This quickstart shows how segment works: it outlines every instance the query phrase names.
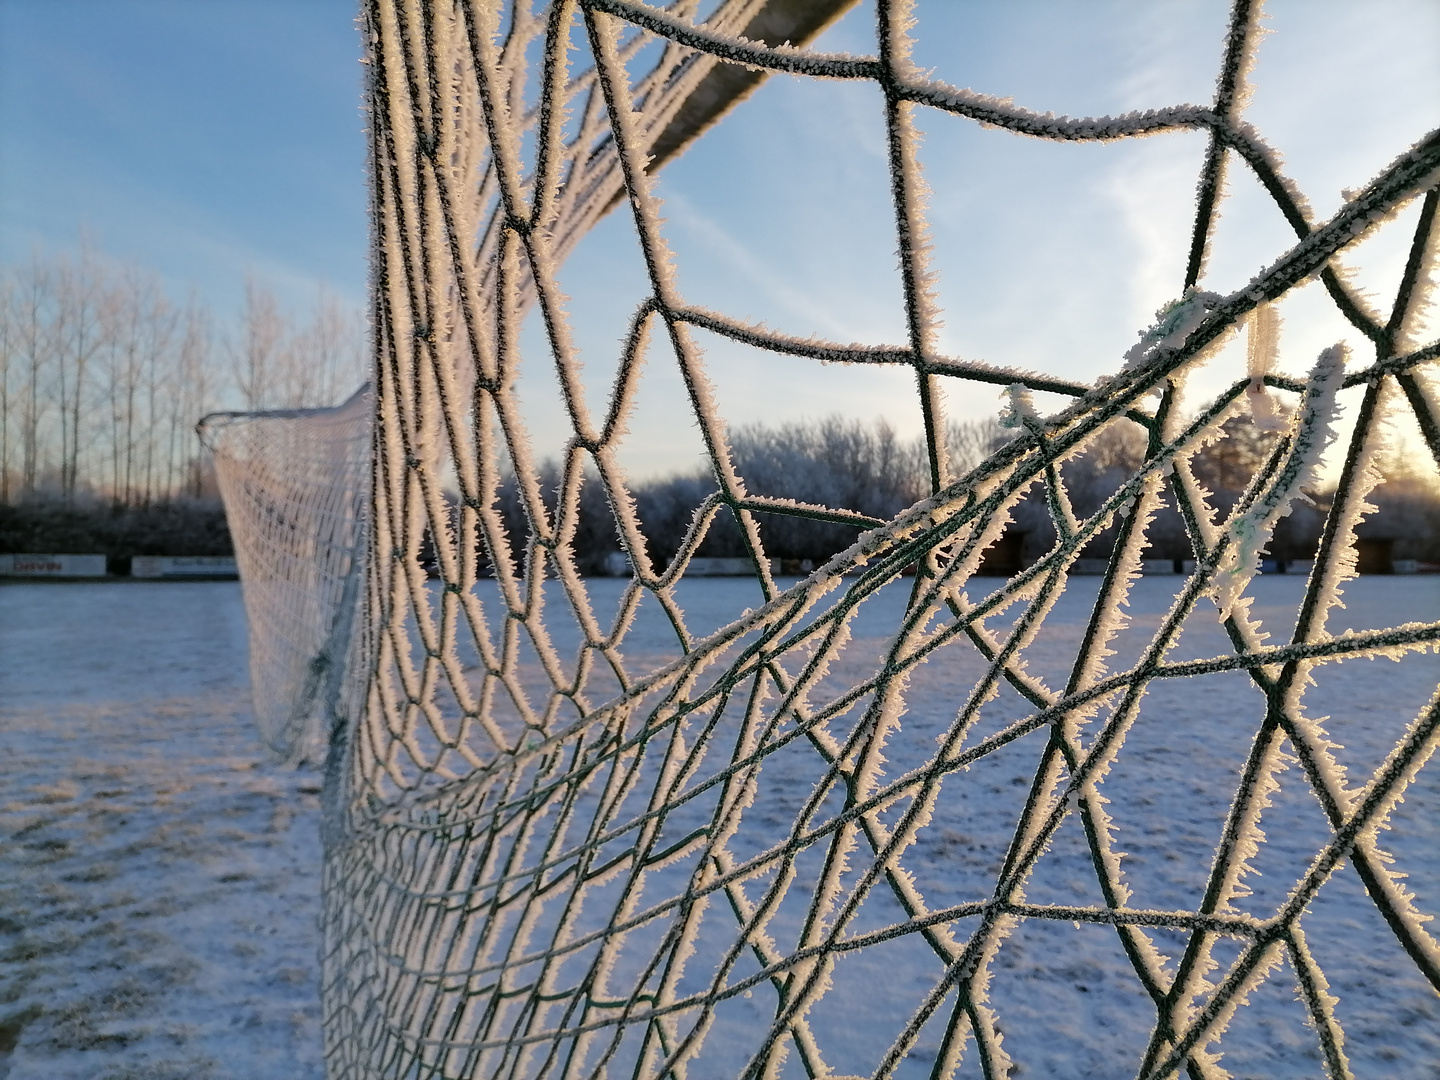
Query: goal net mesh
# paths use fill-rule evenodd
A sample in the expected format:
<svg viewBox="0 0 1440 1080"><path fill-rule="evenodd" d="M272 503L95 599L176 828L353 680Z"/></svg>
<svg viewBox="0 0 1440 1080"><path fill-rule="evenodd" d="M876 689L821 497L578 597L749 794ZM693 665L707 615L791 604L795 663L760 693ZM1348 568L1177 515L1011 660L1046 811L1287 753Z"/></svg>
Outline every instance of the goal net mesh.
<svg viewBox="0 0 1440 1080"><path fill-rule="evenodd" d="M775 11L836 12L848 5L575 0L546 6L366 0L374 239L374 389L365 413L231 422L216 445L250 610L262 726L280 751L315 735L311 704L342 632L353 659L334 703L325 877L324 1002L331 1077L1013 1076L1049 970L1057 996L1087 981L1066 950L1109 950L1116 961L1087 989L1149 1016L1129 1069L1144 1077L1221 1077L1240 1007L1278 982L1326 1075L1349 1076L1343 1014L1303 924L1328 886L1354 871L1400 963L1440 988L1440 949L1382 836L1440 735L1436 697L1369 759L1345 753L1305 701L1317 678L1340 660L1411 657L1437 645L1440 622L1334 629L1391 418L1414 419L1428 454L1440 455L1437 397L1424 372L1440 347L1418 339L1436 257L1440 136L1428 134L1321 221L1243 114L1259 4L1234 5L1212 104L1072 120L940 83L911 64L908 5L879 0L872 56L828 55L802 47L826 18L787 34ZM1176 300L1095 385L942 355L914 127L921 113L1037 139L1103 143L1193 129L1207 139L1188 261L1174 269ZM891 345L789 337L684 301L654 187L659 164L746 86L767 74L870 82L883 106L907 338ZM750 491L713 397L696 328L759 350L836 365L891 365L912 370L924 420L931 494L891 520ZM716 482L673 558L656 560L620 457L652 338L672 352ZM592 224L613 207L633 227L648 275L602 416L589 408L556 268ZM1296 237L1246 286L1226 296L1199 288L1227 168L1253 171ZM1277 525L1321 479L1322 455L1338 439L1331 497L1301 602L1278 626L1256 607L1253 581ZM1278 371L1275 304L1313 280L1374 350L1325 349L1305 379ZM555 481L545 481L517 393L526 314L537 318L570 434ZM1203 797L1155 791L1130 764L1220 737L1240 739L1211 828ZM971 382L1003 390L1010 439L973 468L949 460L943 387ZM736 524L755 580L753 608L715 615L685 568L719 519ZM1405 271L1385 311L1352 285L1342 255L1419 200ZM1162 505L1179 512L1193 557L1161 615L1128 617L1151 527ZM775 581L765 524L788 516L853 527L856 542L797 583ZM1204 488L1194 462L1236 416L1275 435L1233 507ZM1064 467L1119 428L1141 433L1145 460L1087 514L1071 503ZM1274 806L1298 788L1321 823L1278 891L1257 881ZM584 493L601 489L631 576L615 583L581 577L574 548ZM1003 578L980 573L1025 499L1044 505L1057 541L1036 560ZM1203 695L1221 679L1247 683L1251 712L1209 716L1198 733L1166 718L1179 686ZM1190 377L1238 333L1247 337L1248 368L1217 394ZM1145 863L1130 850L1193 867L1190 890L1141 889ZM344 584L363 535L363 581L350 634ZM1070 580L1101 534L1114 538L1099 577ZM1052 1029L1079 1057L1096 1030ZM526 526L507 529L503 491L516 491ZM1007 989L1019 968L1036 974L1028 1003ZM1046 415L1031 393L1071 399ZM1356 399L1342 426L1336 395Z"/></svg>
<svg viewBox="0 0 1440 1080"><path fill-rule="evenodd" d="M279 756L294 763L323 760L333 717L353 711L340 703L348 684L344 676L363 571L371 464L373 396L366 386L337 408L210 414L197 424L203 443L211 450L236 554L248 624L253 707L263 741Z"/></svg>

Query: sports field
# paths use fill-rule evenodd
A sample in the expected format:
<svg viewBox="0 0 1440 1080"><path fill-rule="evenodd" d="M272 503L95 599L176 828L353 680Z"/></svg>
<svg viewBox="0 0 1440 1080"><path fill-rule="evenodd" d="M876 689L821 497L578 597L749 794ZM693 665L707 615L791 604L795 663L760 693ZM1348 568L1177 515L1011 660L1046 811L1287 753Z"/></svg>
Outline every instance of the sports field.
<svg viewBox="0 0 1440 1080"><path fill-rule="evenodd" d="M279 769L254 737L250 712L244 616L236 583L15 584L0 588L0 951L0 1019L9 1020L0 1051L0 1075L13 1080L204 1080L210 1078L308 1080L322 1076L318 1000L319 775Z"/></svg>
<svg viewBox="0 0 1440 1080"><path fill-rule="evenodd" d="M300 1079L322 1076L318 989L319 775L274 766L251 732L243 609L235 583L17 584L0 587L0 1046L0 1078ZM1193 907L1261 704L1242 672L1157 683L1106 785L1135 907ZM1001 949L991 990L1010 1054L1034 1077L1131 1076L1153 1016L1110 929L1030 920ZM1330 980L1357 1077L1431 1078L1440 1062L1440 1002L1391 936L1348 867L1324 887L1302 925ZM982 896L1011 832L1038 746L1020 739L1009 752L984 758L957 784L905 863L936 906ZM1415 653L1400 661L1353 661L1320 669L1306 709L1325 723L1355 783L1376 765L1440 683L1440 657ZM1223 1063L1238 1077L1318 1076L1318 1050L1283 969L1255 994L1226 1037ZM1246 910L1261 916L1280 903L1324 837L1323 820L1297 769L1290 770L1266 815ZM1380 845L1395 854L1422 911L1440 910L1440 770L1432 762L1396 810ZM1440 577L1369 577L1350 583L1332 631L1433 619L1440 608ZM867 957L838 967L835 978L887 987L874 997L875 1019L885 1031L937 975L932 958L895 956L879 971ZM1079 832L1062 830L1026 892L1033 903L1096 903L1094 880ZM932 743L972 672L931 663L917 673L906 720L897 746ZM758 600L750 581L683 581L680 596L697 629L721 624ZM1150 634L1182 579L1158 576L1137 582L1115 665ZM1060 665L1089 611L1096 579L1075 579L1046 624ZM1256 615L1281 635L1304 587L1299 577L1261 577L1252 584ZM863 609L850 650L858 662L895 622L904 587L885 590ZM1171 659L1223 655L1228 647L1208 601L1192 620ZM787 821L801 792L782 784L778 758L751 814L756 824ZM867 1058L862 1018L826 1017L823 1002L812 1020L834 1026L842 1057ZM664 621L643 609L629 646L665 655ZM597 610L615 604L622 582L603 579L589 583ZM924 1044L904 1063L903 1076L929 1074ZM1047 678L1045 643L1042 635L1031 668ZM1158 933L1156 944L1173 957L1184 944ZM758 990L752 1003L758 1022L766 1004Z"/></svg>

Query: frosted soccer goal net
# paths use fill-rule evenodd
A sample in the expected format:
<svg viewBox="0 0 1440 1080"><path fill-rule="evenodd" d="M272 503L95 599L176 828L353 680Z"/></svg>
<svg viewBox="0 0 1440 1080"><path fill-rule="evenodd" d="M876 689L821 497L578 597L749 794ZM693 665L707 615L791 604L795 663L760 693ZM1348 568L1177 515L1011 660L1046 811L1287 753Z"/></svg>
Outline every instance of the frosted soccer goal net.
<svg viewBox="0 0 1440 1080"><path fill-rule="evenodd" d="M1236 2L1222 40L1213 102L1075 120L945 84L914 65L908 4L876 0L870 55L824 54L807 45L850 5L842 0L514 3L366 0L373 229L373 389L337 411L227 418L212 434L251 619L257 701L270 744L291 757L327 755L323 995L330 1077L840 1077L1290 1075L1344 1076L1404 1037L1396 1061L1436 1059L1440 949L1433 934L1435 780L1423 768L1440 734L1434 610L1411 619L1400 592L1370 623L1341 621L1392 424L1415 428L1417 453L1440 456L1440 416L1424 307L1435 277L1440 134L1425 134L1322 221L1244 112L1260 4ZM916 125L978 125L978 138L1121 144L1167 133L1204 147L1187 256L1171 269L1173 301L1098 381L990 365L941 351ZM867 86L881 115L905 335L893 344L790 336L686 300L686 266L667 247L662 168L765 77ZM750 476L711 386L715 343L812 366L815 385L865 365L909 372L922 418L925 491L889 519ZM610 211L639 246L646 276L601 410L593 409L558 274L580 239ZM669 364L711 473L677 546L663 547L622 463L645 382ZM1291 236L1234 292L1203 287L1227 173L1253 176ZM1303 286L1349 321L1367 354L1336 344L1287 369L1277 317ZM951 453L945 390L1003 394L1006 435L976 463ZM776 573L774 538L795 521L851 530L839 553L799 578ZM1288 517L1313 496L1317 539L1307 577L1261 578L1261 559ZM1360 291L1343 260L1367 236L1404 229L1402 268L1383 302ZM1248 428L1266 436L1229 498L1210 490L1200 463ZM719 528L729 529L751 581L702 579L686 570ZM1075 494L1076 467L1119 438L1139 450L1088 504ZM546 458L526 420L546 385L569 436ZM1164 514L1186 547L1168 580L1141 576ZM585 528L611 546L620 577L582 575L576 540ZM1046 543L994 573L1022 514ZM1366 681L1382 659L1400 674Z"/></svg>

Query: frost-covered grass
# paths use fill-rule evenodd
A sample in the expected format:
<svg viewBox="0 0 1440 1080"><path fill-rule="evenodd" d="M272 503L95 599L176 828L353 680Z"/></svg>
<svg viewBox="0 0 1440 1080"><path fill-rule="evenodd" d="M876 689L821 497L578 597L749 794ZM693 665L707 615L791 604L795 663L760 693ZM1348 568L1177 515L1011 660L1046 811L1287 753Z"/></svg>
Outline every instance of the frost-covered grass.
<svg viewBox="0 0 1440 1080"><path fill-rule="evenodd" d="M243 612L234 583L19 585L0 586L0 1076L15 1080L202 1080L208 1078L299 1080L322 1077L318 1001L318 775L277 768L255 737L249 699Z"/></svg>
<svg viewBox="0 0 1440 1080"><path fill-rule="evenodd" d="M16 1080L44 1077L320 1077L317 992L318 777L270 765L250 726L243 618L235 584L11 585L0 590L0 1075ZM1156 682L1105 786L1136 908L1194 908L1262 703L1243 672ZM1030 1078L1131 1076L1154 1017L1111 928L1030 919L1001 948L990 993L1008 1049ZM1329 978L1357 1077L1426 1079L1440 1070L1440 1002L1376 914L1353 871L1344 866L1322 890L1301 925ZM945 793L905 863L934 906L987 895L1029 783L1040 744L1031 736L978 763ZM1373 659L1321 666L1306 704L1325 724L1356 782L1376 766L1440 681L1440 657L1413 653L1399 663ZM834 993L811 1016L826 1031L835 1066L862 1065L884 1049L867 1045L867 1020L888 1032L939 974L933 957L902 942L841 960L836 986L866 988L869 1016L830 1014ZM1319 1076L1318 1048L1282 967L1237 1016L1223 1044L1223 1064L1239 1077ZM1279 904L1327 833L1298 768L1282 774L1242 909L1262 916ZM1440 909L1440 774L1433 763L1408 790L1381 839L1426 913ZM1351 581L1330 628L1336 632L1433 619L1440 610L1440 577ZM895 753L925 752L974 673L960 660L918 668ZM1082 835L1072 818L1026 888L1032 904L1100 903ZM1073 579L1029 654L1032 671L1056 680L1073 653L1099 579ZM684 581L679 594L698 631L726 622L759 598L749 581ZM1182 579L1158 577L1137 582L1115 664L1126 662L1154 631ZM1282 641L1304 588L1300 577L1260 577L1251 583L1252 612ZM864 607L851 648L856 663L894 627L904 583ZM1230 647L1208 601L1190 621L1171 660L1221 655ZM750 822L784 828L805 790L763 780ZM761 990L718 1011L716 1034L763 1021L773 1004ZM664 655L666 626L643 607L632 647ZM935 1043L927 1034L898 1075L927 1076ZM588 582L597 610L614 604L622 582ZM1173 958L1184 948L1181 935L1158 931L1156 944ZM999 697L989 723L1023 706ZM777 782L786 764L779 756L767 769Z"/></svg>
<svg viewBox="0 0 1440 1080"><path fill-rule="evenodd" d="M1198 908L1241 768L1264 714L1264 699L1244 672L1154 682L1101 790L1116 828L1115 845L1134 908L1169 911ZM1018 1077L1128 1077L1136 1074L1155 1015L1113 928L1031 918L1006 939L995 962L990 997ZM1352 1067L1359 1078L1432 1078L1440 1072L1440 1000L1386 927L1353 869L1343 863L1301 919L1312 953L1329 978ZM1043 729L977 761L944 785L931 823L901 860L933 910L990 896L1045 743ZM1364 784L1437 689L1440 657L1413 652L1400 660L1356 660L1318 667L1305 701L1307 715L1323 722L1355 788ZM809 1014L816 1036L837 1072L867 1075L917 1003L942 975L942 967L913 936L841 958L831 993ZM1286 962L1252 996L1215 1049L1235 1077L1298 1078L1324 1074L1319 1044L1294 993L1295 977ZM1291 763L1260 822L1265 837L1232 910L1262 919L1274 914L1332 834L1299 766ZM896 774L927 757L985 665L971 649L943 653L912 673L902 727L886 752ZM1426 914L1440 913L1440 771L1433 760L1397 806L1380 838ZM1440 610L1440 577L1367 577L1349 582L1328 627L1334 634L1435 619ZM800 750L775 755L761 775L756 799L733 846L745 852L787 830L816 779L815 761ZM1026 885L1025 900L1036 905L1104 906L1078 816L1071 814ZM1063 684L1093 606L1100 578L1072 578L1026 656L1029 670L1052 686ZM852 641L830 670L837 686L859 677L893 634L909 590L901 581L861 608ZM1132 665L1159 628L1184 578L1161 576L1137 580L1109 669ZM1289 639L1306 582L1300 576L1260 576L1247 585L1251 613L1278 644ZM723 623L757 600L753 583L682 582L680 600L698 631ZM1234 650L1213 604L1205 600L1188 620L1169 661L1225 656ZM760 991L718 1009L717 1026L763 1024L773 1010L773 995ZM1034 710L1004 687L985 709L976 738ZM895 1075L928 1077L941 1032L933 1022ZM626 645L663 654L664 621L644 607ZM853 931L858 934L904 918L877 889ZM1162 929L1153 935L1172 975L1187 935ZM605 612L614 583L588 582L597 611ZM1240 950L1224 941L1214 951L1223 971ZM972 1041L961 1077L979 1076ZM951 928L962 941L975 922L961 920ZM986 579L974 579L969 595L983 595Z"/></svg>

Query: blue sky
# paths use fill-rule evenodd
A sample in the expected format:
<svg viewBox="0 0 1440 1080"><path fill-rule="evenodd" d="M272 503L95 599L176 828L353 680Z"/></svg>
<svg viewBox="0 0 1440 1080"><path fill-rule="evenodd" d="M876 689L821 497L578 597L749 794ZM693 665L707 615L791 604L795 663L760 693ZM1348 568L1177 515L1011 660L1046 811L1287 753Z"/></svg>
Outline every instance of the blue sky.
<svg viewBox="0 0 1440 1080"><path fill-rule="evenodd" d="M269 281L298 312L321 282L358 305L366 281L366 204L358 38L345 0L0 0L0 259L74 247L83 229L109 254L158 269L176 296L192 288L224 318L236 308L247 272ZM953 356L1029 366L1086 381L1112 368L1157 307L1179 291L1203 135L1189 133L1094 147L1024 141L951 116L921 116L946 352ZM663 173L659 187L686 300L783 330L846 341L899 342L903 336L876 87L777 76ZM1339 206L1341 187L1359 186L1440 120L1440 5L1430 0L1279 0L1270 4L1247 116L1285 156L1286 166L1322 218ZM1056 113L1096 114L1211 100L1227 7L1217 0L1156 3L920 0L915 59L941 79ZM918 425L912 381L904 372L822 368L702 337L723 410L734 422L780 420L838 412L889 419L907 433ZM646 289L629 219L614 213L585 240L561 273L595 401L604 394L620 335ZM1294 242L1250 175L1235 167L1206 287L1229 292ZM673 372L660 354L652 357L628 455L641 473L672 467L698 448ZM1320 347L1350 334L1313 287L1285 304L1284 366L1304 371ZM537 334L527 335L536 367L521 389L542 447L558 449L564 436ZM1408 216L1355 253L1363 279L1379 291L1400 272ZM827 33L822 48L873 52L872 7L865 2ZM950 405L958 416L993 415L999 404L991 387L955 391Z"/></svg>
<svg viewBox="0 0 1440 1080"><path fill-rule="evenodd" d="M360 110L360 42L348 0L0 0L0 255L10 262L38 245L51 250L73 249L82 230L108 254L156 269L180 296L192 286L221 313L237 307L249 271L302 305L322 280L356 304L363 299L366 279L365 143Z"/></svg>

